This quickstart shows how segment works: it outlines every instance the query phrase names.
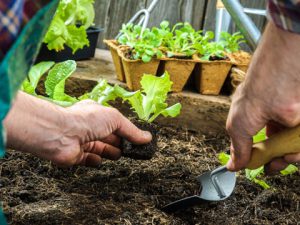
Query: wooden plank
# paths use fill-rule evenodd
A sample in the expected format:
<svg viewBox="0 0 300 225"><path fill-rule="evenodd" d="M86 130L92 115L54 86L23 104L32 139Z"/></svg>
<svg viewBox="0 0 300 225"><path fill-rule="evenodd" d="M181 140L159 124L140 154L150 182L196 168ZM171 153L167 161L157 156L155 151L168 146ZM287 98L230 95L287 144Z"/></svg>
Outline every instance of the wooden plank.
<svg viewBox="0 0 300 225"><path fill-rule="evenodd" d="M136 12L145 7L145 0L128 0L124 1L116 0L96 0L95 3L96 12L97 16L95 22L96 26L104 27L104 33L100 37L98 41L98 47L105 48L105 46L103 43L103 38L110 39L115 37L118 33L123 23L126 23Z"/></svg>
<svg viewBox="0 0 300 225"><path fill-rule="evenodd" d="M160 0L157 5L154 9L150 16L150 19L148 27L157 26L159 25L161 21L166 20L170 21L171 26L178 22L188 22L192 24L195 29L202 29L202 23L204 16L206 0L171 0L173 1L167 0ZM147 0L147 8L152 1L153 0Z"/></svg>
<svg viewBox="0 0 300 225"><path fill-rule="evenodd" d="M215 30L216 16L216 6L217 0L208 0L207 7L206 5L206 10L205 14L204 21L203 29L206 31L213 31Z"/></svg>
<svg viewBox="0 0 300 225"><path fill-rule="evenodd" d="M174 93L169 96L169 104L173 104L179 102L182 104L182 111L180 116L176 118L167 118L161 117L156 121L161 124L180 128L184 128L204 134L213 134L225 132L225 128L226 120L230 105L230 99L226 96L208 96L189 91L184 91L181 93ZM78 96L82 95L84 92L89 91L96 85L98 80L102 78L108 80L109 83L114 84L116 83L125 87L125 84L118 81L117 82L114 68L111 57L109 52L105 50L97 50L95 59L77 62L78 66L77 71L72 76L72 78L67 80L66 85L66 92L70 94L74 93ZM114 106L119 109L124 115L130 115L129 109L125 104L118 103Z"/></svg>

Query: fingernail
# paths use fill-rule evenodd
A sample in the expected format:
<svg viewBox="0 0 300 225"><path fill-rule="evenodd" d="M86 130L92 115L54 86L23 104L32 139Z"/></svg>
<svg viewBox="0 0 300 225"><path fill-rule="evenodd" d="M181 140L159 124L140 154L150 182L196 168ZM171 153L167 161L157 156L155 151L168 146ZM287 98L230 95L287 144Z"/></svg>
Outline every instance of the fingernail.
<svg viewBox="0 0 300 225"><path fill-rule="evenodd" d="M226 165L227 169L231 171L234 170L234 166L231 158Z"/></svg>
<svg viewBox="0 0 300 225"><path fill-rule="evenodd" d="M151 133L147 131L143 131L143 134L144 138L148 140L152 140L152 134Z"/></svg>

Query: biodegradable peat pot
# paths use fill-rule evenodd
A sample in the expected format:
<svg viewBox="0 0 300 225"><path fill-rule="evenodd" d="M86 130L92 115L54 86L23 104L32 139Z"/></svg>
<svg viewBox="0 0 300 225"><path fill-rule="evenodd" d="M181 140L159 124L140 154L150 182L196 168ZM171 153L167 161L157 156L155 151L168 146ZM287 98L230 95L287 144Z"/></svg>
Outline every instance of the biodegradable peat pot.
<svg viewBox="0 0 300 225"><path fill-rule="evenodd" d="M196 55L196 60L199 61L198 67L195 71L195 81L197 90L202 94L207 95L218 95L231 69L232 65L231 61L227 60L209 61L204 61L200 60Z"/></svg>
<svg viewBox="0 0 300 225"><path fill-rule="evenodd" d="M184 86L188 80L196 64L196 62L192 60L181 59L171 58L162 58L161 61L163 64L163 71L167 71L170 75L170 80L173 82L172 89L173 92L181 92Z"/></svg>
<svg viewBox="0 0 300 225"><path fill-rule="evenodd" d="M242 72L247 72L249 65L250 64L252 55L250 53L243 51L239 51L234 53L228 54L228 56L237 69L244 71Z"/></svg>
<svg viewBox="0 0 300 225"><path fill-rule="evenodd" d="M118 52L120 56L121 54L123 66L125 74L126 82L127 85L130 90L139 90L141 87L140 82L143 75L144 74L153 74L155 77L160 63L160 60L156 59L152 59L149 63L145 63L141 60L133 60L126 58L124 52L119 49Z"/></svg>
<svg viewBox="0 0 300 225"><path fill-rule="evenodd" d="M104 40L104 42L109 48L112 56L113 62L114 63L117 76L117 79L123 82L126 82L126 80L123 66L121 57L119 56L118 51L118 45L116 40Z"/></svg>
<svg viewBox="0 0 300 225"><path fill-rule="evenodd" d="M64 50L57 52L54 50L48 50L47 46L44 42L42 45L36 61L36 62L47 61L51 61L60 62L68 60L85 60L94 57L98 39L99 33L103 31L105 29L95 27L91 27L86 30L87 34L87 37L89 41L89 46L86 46L81 49L77 50L75 54L73 54L71 49L67 45Z"/></svg>

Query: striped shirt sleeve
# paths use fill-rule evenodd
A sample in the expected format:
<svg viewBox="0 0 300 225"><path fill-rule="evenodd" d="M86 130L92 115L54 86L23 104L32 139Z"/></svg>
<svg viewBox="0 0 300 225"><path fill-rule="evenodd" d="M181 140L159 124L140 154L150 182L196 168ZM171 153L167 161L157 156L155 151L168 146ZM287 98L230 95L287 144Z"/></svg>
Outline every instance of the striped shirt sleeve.
<svg viewBox="0 0 300 225"><path fill-rule="evenodd" d="M268 0L268 5L269 19L274 22L277 26L285 30L296 33L300 33L300 0Z"/></svg>

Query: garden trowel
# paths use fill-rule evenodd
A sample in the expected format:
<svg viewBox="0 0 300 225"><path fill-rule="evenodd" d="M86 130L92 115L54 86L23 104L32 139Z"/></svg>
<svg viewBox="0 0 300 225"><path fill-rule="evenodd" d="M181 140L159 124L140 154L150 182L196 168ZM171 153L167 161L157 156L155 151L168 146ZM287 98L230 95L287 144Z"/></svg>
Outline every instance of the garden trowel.
<svg viewBox="0 0 300 225"><path fill-rule="evenodd" d="M169 213L188 208L204 202L211 201L219 201L224 200L229 197L232 193L235 187L236 183L236 177L234 172L227 171L227 167L223 166L208 172L207 172L197 177L197 181L201 184L199 195L195 195L178 200L167 205L162 208L162 210ZM257 143L253 145L251 158L247 166L248 169L256 169L264 165L269 162L274 158L281 157L287 154L298 153L300 152L300 126L297 127L286 129L281 132L274 135L262 142Z"/></svg>

